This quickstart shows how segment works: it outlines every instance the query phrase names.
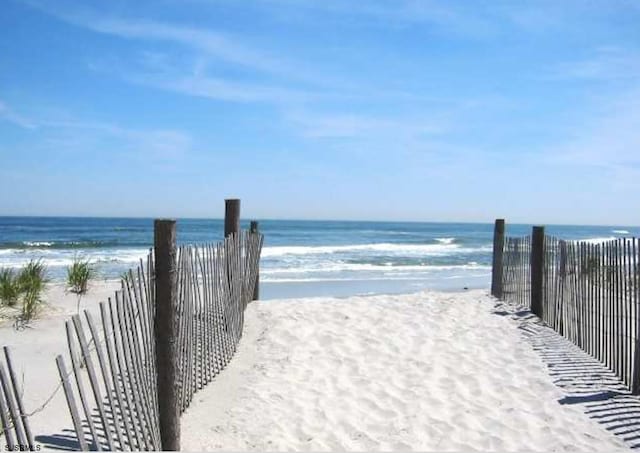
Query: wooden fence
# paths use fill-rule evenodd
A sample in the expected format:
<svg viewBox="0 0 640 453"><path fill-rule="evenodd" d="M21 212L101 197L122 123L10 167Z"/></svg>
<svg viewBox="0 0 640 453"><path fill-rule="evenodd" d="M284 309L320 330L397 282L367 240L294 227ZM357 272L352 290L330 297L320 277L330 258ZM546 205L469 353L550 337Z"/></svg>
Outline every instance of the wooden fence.
<svg viewBox="0 0 640 453"><path fill-rule="evenodd" d="M8 451L33 451L36 447L22 400L22 394L11 358L11 354L9 348L5 346L3 349L4 355L4 364L0 358L0 420L4 437L4 448Z"/></svg>
<svg viewBox="0 0 640 453"><path fill-rule="evenodd" d="M525 306L530 306L530 268L531 238L529 235L524 237L516 238L506 237L504 245L503 271L502 280L502 295L504 299Z"/></svg>
<svg viewBox="0 0 640 453"><path fill-rule="evenodd" d="M493 261L501 264L501 285L493 291L494 295L506 301L528 307L550 327L582 349L609 367L624 384L635 394L640 394L640 314L638 309L640 290L640 241L636 238L622 238L599 243L563 240L542 234L542 240L534 240L535 231L531 236L520 238L505 237L502 246L493 249L502 255Z"/></svg>
<svg viewBox="0 0 640 453"><path fill-rule="evenodd" d="M233 356L243 331L245 308L254 296L263 237L256 228L249 232L232 233L221 243L175 247L175 222L173 222L173 247L168 254L172 262L165 270L158 248L156 223L156 250L122 279L122 287L106 302L100 304L100 320L96 322L89 311L83 311L84 321L78 314L66 323L71 368L61 354L56 360L80 450L163 450L179 448L179 415L189 406L194 394L212 380L228 363Z"/></svg>

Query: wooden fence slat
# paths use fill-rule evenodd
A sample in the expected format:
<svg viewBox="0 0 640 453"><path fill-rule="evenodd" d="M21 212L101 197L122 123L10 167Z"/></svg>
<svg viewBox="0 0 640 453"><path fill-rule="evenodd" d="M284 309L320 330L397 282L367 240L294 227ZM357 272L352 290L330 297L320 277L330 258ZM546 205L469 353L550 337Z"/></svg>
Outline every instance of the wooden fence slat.
<svg viewBox="0 0 640 453"><path fill-rule="evenodd" d="M5 398L6 403L8 407L11 418L11 423L13 426L16 436L18 444L21 450L27 447L27 440L21 422L17 405L14 400L13 393L11 389L9 380L2 363L0 363L0 382Z"/></svg>
<svg viewBox="0 0 640 453"><path fill-rule="evenodd" d="M90 385L91 386L101 422L103 427L103 431L107 442L108 449L114 451L114 445L108 418L106 414L100 389L93 363L84 331L80 319L79 315L75 314L72 318L77 337L80 345L83 361L89 377Z"/></svg>
<svg viewBox="0 0 640 453"><path fill-rule="evenodd" d="M78 391L79 396L88 426L96 448L99 452L103 450L100 438L95 426L93 419L93 415L89 401L86 395L82 381L81 365L78 358L72 331L71 323L66 320L65 326L73 373Z"/></svg>
<svg viewBox="0 0 640 453"><path fill-rule="evenodd" d="M101 345L101 341L97 329L96 329L90 312L86 310L84 312L91 336L93 344L94 343L99 365L103 379L104 386L112 418L114 429L121 449L125 449L125 443L119 421L113 394L116 390L111 388L109 377L109 372L107 368Z"/></svg>
<svg viewBox="0 0 640 453"><path fill-rule="evenodd" d="M10 395L4 391L4 386L2 386L2 394L0 394L0 420L2 423L2 430L4 434L6 441L7 447L11 450L16 450L16 441L14 435L12 431L12 421L8 418L9 410L6 401L10 400Z"/></svg>
<svg viewBox="0 0 640 453"><path fill-rule="evenodd" d="M138 410L131 377L131 373L127 362L123 335L118 313L118 291L115 294L115 301L109 298L108 302L111 327L113 334L115 358L121 382L126 404L126 411L129 417L133 431L133 439L136 450L144 450L145 446L143 441L144 433L141 423L142 416Z"/></svg>
<svg viewBox="0 0 640 453"><path fill-rule="evenodd" d="M107 352L107 357L109 365L112 387L115 393L117 405L115 405L118 409L121 421L124 428L124 433L126 436L126 441L120 444L123 450L127 448L133 450L135 441L129 421L128 407L123 400L123 392L120 381L122 377L117 365L110 339L110 331L104 302L100 302L99 305L102 327L105 340L105 348Z"/></svg>
<svg viewBox="0 0 640 453"><path fill-rule="evenodd" d="M33 436L23 404L21 396L21 390L18 384L13 366L11 355L9 347L5 346L3 348L8 371L16 401L27 441L27 445L30 450L36 449Z"/></svg>
<svg viewBox="0 0 640 453"><path fill-rule="evenodd" d="M116 311L122 334L122 343L124 350L125 363L127 363L127 375L130 380L133 393L133 401L139 418L138 421L140 427L141 439L145 449L153 449L152 433L151 428L151 421L146 404L144 383L141 377L141 373L135 347L128 315L128 310L129 304L126 294L123 290L116 292Z"/></svg>
<svg viewBox="0 0 640 453"><path fill-rule="evenodd" d="M123 288L123 302L125 331L128 339L129 349L132 353L132 363L134 368L135 378L136 382L140 385L140 390L137 394L141 397L140 404L142 408L145 422L147 427L145 434L147 441L150 441L150 445L155 448L159 447L159 440L155 438L156 431L153 427L157 424L154 421L151 399L148 395L148 391L150 383L150 379L145 370L146 367L143 361L141 351L143 348L140 343L142 339L137 326L135 319L140 317L133 314L133 302L129 288L126 282ZM126 285L127 292L124 291Z"/></svg>
<svg viewBox="0 0 640 453"><path fill-rule="evenodd" d="M71 415L72 420L76 433L77 438L81 451L88 451L89 448L85 438L84 431L82 424L81 418L78 412L76 403L71 386L68 380L68 375L62 355L58 355L56 358L56 362L58 369L63 389Z"/></svg>

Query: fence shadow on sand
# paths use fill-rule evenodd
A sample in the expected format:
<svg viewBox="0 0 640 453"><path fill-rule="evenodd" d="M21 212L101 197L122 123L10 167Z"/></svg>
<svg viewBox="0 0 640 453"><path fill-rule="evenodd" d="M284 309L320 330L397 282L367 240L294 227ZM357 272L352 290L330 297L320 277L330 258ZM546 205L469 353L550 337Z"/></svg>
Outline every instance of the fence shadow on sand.
<svg viewBox="0 0 640 453"><path fill-rule="evenodd" d="M640 397L632 395L615 374L606 366L545 325L528 309L511 305L507 303L498 302L495 307L494 314L506 316L515 321L525 337L546 365L555 384L565 392L565 396L557 402L562 405L575 405L581 408L585 414L625 442L632 449L640 449Z"/></svg>

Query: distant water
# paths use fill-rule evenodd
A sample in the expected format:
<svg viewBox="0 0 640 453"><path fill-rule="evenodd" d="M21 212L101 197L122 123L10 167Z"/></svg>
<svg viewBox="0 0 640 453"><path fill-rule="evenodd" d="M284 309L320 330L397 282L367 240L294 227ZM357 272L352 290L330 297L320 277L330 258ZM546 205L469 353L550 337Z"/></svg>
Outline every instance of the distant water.
<svg viewBox="0 0 640 453"><path fill-rule="evenodd" d="M271 297L282 296L346 295L359 293L404 292L425 288L453 289L489 287L493 224L314 221L268 220L260 222L260 229L266 235L260 272L265 294ZM101 278L114 278L137 263L148 252L153 240L153 219L113 218L0 217L0 267L18 267L34 258L42 258L47 266L49 275L54 280L63 280L66 268L76 255L89 259L95 264ZM585 239L596 241L615 237L640 235L640 228L613 226L547 226L547 233L567 239ZM178 221L178 243L199 243L222 240L223 220L182 219ZM524 235L529 233L531 225L507 225L509 235Z"/></svg>

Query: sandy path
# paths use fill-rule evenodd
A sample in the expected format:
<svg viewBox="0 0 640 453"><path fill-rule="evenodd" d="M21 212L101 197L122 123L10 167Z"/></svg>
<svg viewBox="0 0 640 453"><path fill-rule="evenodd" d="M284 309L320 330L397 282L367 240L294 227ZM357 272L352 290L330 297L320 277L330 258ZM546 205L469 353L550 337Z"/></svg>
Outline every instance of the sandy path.
<svg viewBox="0 0 640 453"><path fill-rule="evenodd" d="M195 396L194 402L182 419L182 446L188 450L392 450L607 451L628 448L582 412L581 408L557 403L565 394L554 385L543 362L511 320L491 313L496 303L481 290L462 293L421 293L416 295L286 300L253 303L247 310L247 330L236 357L216 381Z"/></svg>

